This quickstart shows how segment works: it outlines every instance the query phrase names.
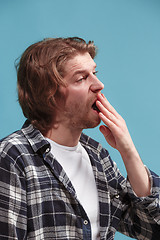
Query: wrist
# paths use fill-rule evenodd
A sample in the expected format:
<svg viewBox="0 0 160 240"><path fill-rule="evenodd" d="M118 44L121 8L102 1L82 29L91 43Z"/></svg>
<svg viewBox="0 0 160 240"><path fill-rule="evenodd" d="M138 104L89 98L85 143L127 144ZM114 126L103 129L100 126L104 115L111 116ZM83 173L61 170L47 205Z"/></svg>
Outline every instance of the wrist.
<svg viewBox="0 0 160 240"><path fill-rule="evenodd" d="M123 160L124 161L128 161L133 159L134 160L138 158L139 160L139 157L140 159L139 154L135 147L133 143L129 145L124 147L123 149L119 151Z"/></svg>

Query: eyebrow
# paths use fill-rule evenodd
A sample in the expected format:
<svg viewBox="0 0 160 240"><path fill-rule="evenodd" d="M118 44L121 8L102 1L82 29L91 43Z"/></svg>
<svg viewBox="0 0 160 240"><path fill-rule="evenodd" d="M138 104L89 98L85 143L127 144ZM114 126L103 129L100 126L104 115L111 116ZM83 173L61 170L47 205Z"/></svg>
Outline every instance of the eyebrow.
<svg viewBox="0 0 160 240"><path fill-rule="evenodd" d="M87 69L83 69L85 70L78 70L73 73L72 77L74 77L76 75L81 74L87 72ZM96 63L93 67L94 70L97 66Z"/></svg>

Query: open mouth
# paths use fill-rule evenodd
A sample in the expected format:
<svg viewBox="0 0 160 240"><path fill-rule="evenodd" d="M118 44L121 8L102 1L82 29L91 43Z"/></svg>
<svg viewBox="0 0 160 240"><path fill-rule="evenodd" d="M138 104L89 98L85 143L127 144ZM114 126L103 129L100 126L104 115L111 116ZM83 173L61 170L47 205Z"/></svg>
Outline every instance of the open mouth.
<svg viewBox="0 0 160 240"><path fill-rule="evenodd" d="M96 101L95 101L92 106L92 109L98 112L100 112L100 111L96 105Z"/></svg>

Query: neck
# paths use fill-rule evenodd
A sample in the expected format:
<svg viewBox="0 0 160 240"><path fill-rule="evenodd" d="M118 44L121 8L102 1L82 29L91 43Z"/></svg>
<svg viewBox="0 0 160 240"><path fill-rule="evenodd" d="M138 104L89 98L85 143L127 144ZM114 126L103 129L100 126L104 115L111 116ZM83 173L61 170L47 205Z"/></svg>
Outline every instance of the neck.
<svg viewBox="0 0 160 240"><path fill-rule="evenodd" d="M61 145L72 147L77 145L79 141L82 131L83 130L79 129L67 128L62 125L57 125L59 126L54 126L53 128L49 130L45 136L46 137Z"/></svg>

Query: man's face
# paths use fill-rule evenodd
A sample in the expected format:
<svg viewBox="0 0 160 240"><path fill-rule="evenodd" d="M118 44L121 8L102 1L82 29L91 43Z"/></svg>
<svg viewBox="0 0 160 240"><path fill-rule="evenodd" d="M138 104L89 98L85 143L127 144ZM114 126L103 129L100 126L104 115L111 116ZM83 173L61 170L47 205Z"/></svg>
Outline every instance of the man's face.
<svg viewBox="0 0 160 240"><path fill-rule="evenodd" d="M84 130L82 129L96 127L100 123L100 119L97 111L94 104L97 99L97 94L103 89L104 85L100 82L96 76L96 65L94 61L88 53L87 53L77 55L66 63L65 68L65 73L64 80L67 85L66 87L60 86L59 91L60 95L57 100L61 110L58 113L58 118L61 124L65 126L70 128Z"/></svg>

